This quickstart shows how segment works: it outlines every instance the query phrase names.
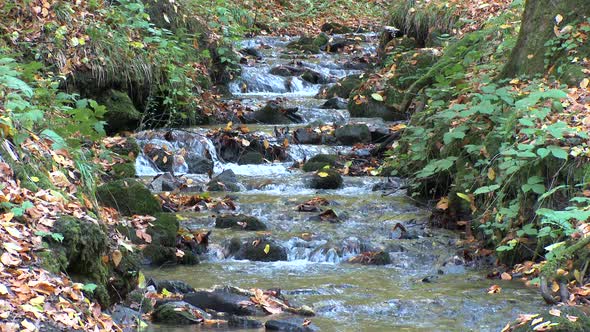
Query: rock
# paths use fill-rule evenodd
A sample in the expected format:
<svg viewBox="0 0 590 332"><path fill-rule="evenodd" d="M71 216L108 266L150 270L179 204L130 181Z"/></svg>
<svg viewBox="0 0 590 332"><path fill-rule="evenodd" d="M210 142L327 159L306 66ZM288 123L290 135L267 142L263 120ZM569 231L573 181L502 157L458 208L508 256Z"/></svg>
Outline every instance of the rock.
<svg viewBox="0 0 590 332"><path fill-rule="evenodd" d="M113 320L117 325L122 326L129 326L137 324L137 322L141 320L141 313L130 308L120 305L115 305L112 309L110 314Z"/></svg>
<svg viewBox="0 0 590 332"><path fill-rule="evenodd" d="M327 45L325 47L325 51L332 53L338 53L342 51L348 46L350 46L356 44L356 41L351 40L343 38L339 38L331 42Z"/></svg>
<svg viewBox="0 0 590 332"><path fill-rule="evenodd" d="M289 319L274 320L270 320L265 323L265 327L267 331L273 331L296 332L314 332L319 331L319 328L313 324L305 325L303 318L287 318Z"/></svg>
<svg viewBox="0 0 590 332"><path fill-rule="evenodd" d="M157 192L168 192L178 190L181 184L170 172L166 172L166 173L158 175L154 178L150 184L151 190Z"/></svg>
<svg viewBox="0 0 590 332"><path fill-rule="evenodd" d="M97 98L97 102L106 107L106 112L103 119L107 122L106 130L110 134L126 130L131 131L136 129L141 119L142 115L135 107L132 101L126 93L111 89L106 91L100 96Z"/></svg>
<svg viewBox="0 0 590 332"><path fill-rule="evenodd" d="M258 152L254 151L249 151L244 154L239 158L238 163L239 165L254 164L263 164L264 162L264 158L262 154Z"/></svg>
<svg viewBox="0 0 590 332"><path fill-rule="evenodd" d="M238 294L222 289L216 289L212 291L198 291L190 293L184 295L183 300L184 301L196 307L206 310L213 310L218 312L222 312L240 316L248 316L261 314L261 311L256 308L255 305L242 305L250 301L249 297L244 295Z"/></svg>
<svg viewBox="0 0 590 332"><path fill-rule="evenodd" d="M263 327L264 325L263 323L257 320L250 319L248 318L231 315L228 320L228 326L233 328L248 329L259 329Z"/></svg>
<svg viewBox="0 0 590 332"><path fill-rule="evenodd" d="M316 171L321 169L327 166L335 166L338 157L337 155L319 154L309 159L303 166L303 170L306 172Z"/></svg>
<svg viewBox="0 0 590 332"><path fill-rule="evenodd" d="M376 184L372 187L372 191L394 191L400 189L401 185L397 182L392 180L393 179L389 179L385 182L381 182Z"/></svg>
<svg viewBox="0 0 590 332"><path fill-rule="evenodd" d="M143 152L147 159L161 171L164 172L172 172L174 165L174 160L175 158L172 152L174 149L169 143L165 142L157 143L149 143L144 145Z"/></svg>
<svg viewBox="0 0 590 332"><path fill-rule="evenodd" d="M235 174L232 170L224 170L223 172L213 178L207 185L208 191L230 191L237 192L241 190L238 184L238 180Z"/></svg>
<svg viewBox="0 0 590 332"><path fill-rule="evenodd" d="M176 264L178 260L176 254L176 248L168 247L156 244L149 244L145 246L142 252L145 259L144 264L149 265L154 265L159 266L167 264Z"/></svg>
<svg viewBox="0 0 590 332"><path fill-rule="evenodd" d="M362 253L348 260L349 263L353 263L365 265L384 265L391 264L391 259L388 253L383 251L376 252L368 252Z"/></svg>
<svg viewBox="0 0 590 332"><path fill-rule="evenodd" d="M132 308L136 308L142 314L150 312L154 309L152 303L151 299L145 296L146 295L146 291L142 289L136 289L131 291L127 297L127 299L122 303Z"/></svg>
<svg viewBox="0 0 590 332"><path fill-rule="evenodd" d="M199 324L203 322L204 318L209 318L209 315L197 307L182 301L177 301L173 302L167 302L156 307L156 308L152 314L152 320L156 323L174 325L184 325Z"/></svg>
<svg viewBox="0 0 590 332"><path fill-rule="evenodd" d="M275 241L268 238L256 238L252 239L249 239L245 241L237 241L232 239L229 250L230 254L233 254L236 259L244 260L245 259L253 261L261 261L265 262L287 260L287 250ZM268 250L265 250L268 244Z"/></svg>
<svg viewBox="0 0 590 332"><path fill-rule="evenodd" d="M400 112L392 106L389 106L388 104L374 100L368 95L364 103L358 104L353 100L349 100L348 104L348 108L351 117L377 118L381 118L387 121L396 121L407 120L408 115ZM390 102L389 96L386 102Z"/></svg>
<svg viewBox="0 0 590 332"><path fill-rule="evenodd" d="M239 52L244 55L252 57L258 60L261 60L263 57L262 53L257 49L252 47L253 48L245 48L240 50Z"/></svg>
<svg viewBox="0 0 590 332"><path fill-rule="evenodd" d="M134 179L123 179L104 184L98 187L96 193L98 201L103 205L117 209L123 216L130 216L135 214L142 215L151 215L162 211L161 204L143 184Z"/></svg>
<svg viewBox="0 0 590 332"><path fill-rule="evenodd" d="M278 76L282 76L286 77L291 76L297 76L301 75L304 71L304 69L291 66L283 65L279 65L281 66L274 67L270 70L270 74Z"/></svg>
<svg viewBox="0 0 590 332"><path fill-rule="evenodd" d="M336 129L334 133L336 138L341 144L346 145L353 145L359 143L371 143L371 134L369 129L367 125L363 124L348 124L343 126Z"/></svg>
<svg viewBox="0 0 590 332"><path fill-rule="evenodd" d="M312 54L316 54L320 53L320 46L315 43L317 43L314 38L303 36L298 39L298 40L290 42L287 46L288 49L297 50L306 53Z"/></svg>
<svg viewBox="0 0 590 332"><path fill-rule="evenodd" d="M354 30L350 28L339 23L333 22L326 22L320 28L322 32L333 34L341 34L352 33L353 31Z"/></svg>
<svg viewBox="0 0 590 332"><path fill-rule="evenodd" d="M214 166L213 162L209 159L195 154L190 153L185 157L185 161L188 167L188 173L193 174L208 174L213 171Z"/></svg>
<svg viewBox="0 0 590 332"><path fill-rule="evenodd" d="M165 289L172 293L183 294L189 293L195 291L195 289L184 281L176 280L159 280L149 279L145 286L154 286L158 293L161 293Z"/></svg>
<svg viewBox="0 0 590 332"><path fill-rule="evenodd" d="M298 128L293 132L293 136L297 143L300 144L321 144L322 142L322 135L319 133L315 132L312 128L307 127L305 128Z"/></svg>
<svg viewBox="0 0 590 332"><path fill-rule="evenodd" d="M285 108L283 104L277 101L271 100L265 106L258 110L254 112L252 117L255 122L267 124L287 124L295 122L298 123L303 121L300 115L296 114L299 108Z"/></svg>
<svg viewBox="0 0 590 332"><path fill-rule="evenodd" d="M329 83L329 79L320 73L317 72L310 69L306 69L301 76L303 80L313 84L324 84Z"/></svg>
<svg viewBox="0 0 590 332"><path fill-rule="evenodd" d="M348 103L348 101L342 98L338 97L334 97L329 99L321 106L321 108L326 109L347 109Z"/></svg>
<svg viewBox="0 0 590 332"><path fill-rule="evenodd" d="M329 42L330 38L326 33L321 33L314 39L313 44L321 48L325 46Z"/></svg>
<svg viewBox="0 0 590 332"><path fill-rule="evenodd" d="M135 167L134 163L129 162L127 163L121 163L113 165L112 168L111 173L115 179L133 178L136 174Z"/></svg>
<svg viewBox="0 0 590 332"><path fill-rule="evenodd" d="M336 171L332 169L322 169L315 173L314 173L309 182L309 187L315 189L337 189L341 187L343 183L343 179L341 175Z"/></svg>
<svg viewBox="0 0 590 332"><path fill-rule="evenodd" d="M232 228L251 231L266 230L267 228L265 224L258 219L252 216L243 215L242 213L238 215L224 215L216 217L215 227L223 229L226 228Z"/></svg>
<svg viewBox="0 0 590 332"><path fill-rule="evenodd" d="M327 98L338 97L348 99L350 96L352 91L356 89L361 83L360 75L351 75L353 76L348 76L340 80L326 91Z"/></svg>

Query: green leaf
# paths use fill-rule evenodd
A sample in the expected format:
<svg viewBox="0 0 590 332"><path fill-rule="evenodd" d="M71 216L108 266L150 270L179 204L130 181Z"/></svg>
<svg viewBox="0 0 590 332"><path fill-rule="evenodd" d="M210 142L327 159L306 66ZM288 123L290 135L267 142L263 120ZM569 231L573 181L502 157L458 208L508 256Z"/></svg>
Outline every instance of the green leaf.
<svg viewBox="0 0 590 332"><path fill-rule="evenodd" d="M567 159L568 157L568 156L567 152L558 146L552 145L547 147L548 149L554 157L561 159Z"/></svg>
<svg viewBox="0 0 590 332"><path fill-rule="evenodd" d="M371 97L375 100L382 102L384 101L383 96L382 96L378 93L374 93L370 95L372 96Z"/></svg>
<svg viewBox="0 0 590 332"><path fill-rule="evenodd" d="M84 284L84 285L82 289L84 292L91 293L91 294L96 290L97 286L97 285L93 283Z"/></svg>
<svg viewBox="0 0 590 332"><path fill-rule="evenodd" d="M494 185L493 185L481 187L474 191L475 196L476 195L483 194L495 191L501 187L501 186L496 184Z"/></svg>
<svg viewBox="0 0 590 332"><path fill-rule="evenodd" d="M550 152L548 149L544 148L540 148L538 149L537 150L537 155L542 158L544 158L548 156Z"/></svg>

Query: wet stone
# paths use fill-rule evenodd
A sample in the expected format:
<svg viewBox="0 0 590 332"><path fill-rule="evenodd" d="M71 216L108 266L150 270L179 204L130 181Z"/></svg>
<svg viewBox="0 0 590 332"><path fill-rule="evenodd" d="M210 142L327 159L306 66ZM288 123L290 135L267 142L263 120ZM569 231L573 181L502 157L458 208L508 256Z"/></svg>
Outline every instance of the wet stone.
<svg viewBox="0 0 590 332"><path fill-rule="evenodd" d="M265 327L267 331L273 331L296 332L312 332L321 331L318 327L312 324L308 321L302 318L287 318L289 319L274 320L270 320L265 323Z"/></svg>
<svg viewBox="0 0 590 332"><path fill-rule="evenodd" d="M267 226L256 217L239 214L241 215L224 215L216 217L215 228L231 228L251 231L266 230Z"/></svg>

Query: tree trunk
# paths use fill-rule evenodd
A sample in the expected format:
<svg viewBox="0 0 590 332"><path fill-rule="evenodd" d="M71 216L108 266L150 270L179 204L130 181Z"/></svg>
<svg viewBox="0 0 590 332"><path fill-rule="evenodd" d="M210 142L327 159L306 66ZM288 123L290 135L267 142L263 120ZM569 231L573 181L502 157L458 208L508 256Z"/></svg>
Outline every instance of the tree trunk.
<svg viewBox="0 0 590 332"><path fill-rule="evenodd" d="M569 24L590 17L590 0L526 0L525 9L517 42L508 62L505 66L501 76L505 78L521 75L528 75L543 74L546 72L545 57L546 48L544 45L547 41L555 37L554 27L556 23L555 17L560 14L564 19L557 25L560 29Z"/></svg>

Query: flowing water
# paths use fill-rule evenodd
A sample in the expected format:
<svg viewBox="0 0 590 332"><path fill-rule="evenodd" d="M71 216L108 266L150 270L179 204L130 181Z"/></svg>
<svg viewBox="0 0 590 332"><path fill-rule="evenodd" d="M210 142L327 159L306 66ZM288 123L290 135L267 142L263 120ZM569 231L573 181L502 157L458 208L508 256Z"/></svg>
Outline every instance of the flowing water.
<svg viewBox="0 0 590 332"><path fill-rule="evenodd" d="M251 238L252 233L232 230L213 230L209 253L199 265L169 267L146 270L146 277L182 280L197 288L207 288L217 285L229 285L245 288L279 288L292 302L312 306L317 315L310 320L324 331L498 331L520 313L535 311L541 303L536 290L526 288L518 281L487 280L484 271L465 268L455 254L458 235L427 226L428 212L418 207L400 191L389 196L371 190L374 185L385 180L378 177L345 177L343 188L336 190L315 190L305 187L305 175L300 169L291 169L292 162L257 165L239 165L220 161L211 142L203 135L216 126L194 129L186 138L170 142L140 134L140 144L150 142L168 146L170 150L184 149L200 155L207 149L215 163L215 174L230 168L238 175L243 190L232 194L238 205L238 212L255 216L265 222L272 237L288 249L288 260L277 262L240 261L224 255L223 243L233 237ZM351 119L346 110L319 109L324 100L314 98L321 87L294 77L284 77L268 74L272 67L294 61L284 47L289 39L262 37L243 41L242 47L258 48L264 56L261 61L243 67L243 75L229 86L233 97L246 104L263 106L267 100L284 97L289 105L298 107L305 123L327 123L368 122L379 125L388 125L374 119ZM297 59L301 66L310 68L333 80L361 72L350 65L352 59L375 51L376 35L359 35L365 40L352 55L325 54ZM313 220L317 213L298 212L295 206L317 196L327 198L343 222L330 223ZM301 160L322 152L349 153L351 147L298 145L291 144L288 151L292 160ZM367 250L385 250L391 257L392 263L384 266L366 266L347 263L347 259ZM181 226L192 230L213 229L215 211L185 214ZM150 176L158 173L146 157L137 160L137 175ZM254 125L249 129L266 134L271 143L275 142L272 125ZM182 331L205 329L200 327L151 326L151 331ZM393 227L399 222L405 226L414 239L400 239ZM185 174L196 182L208 182L207 175ZM501 285L502 292L488 295L487 289L494 284ZM176 165L175 173L187 173L187 165ZM213 194L223 197L228 193Z"/></svg>

